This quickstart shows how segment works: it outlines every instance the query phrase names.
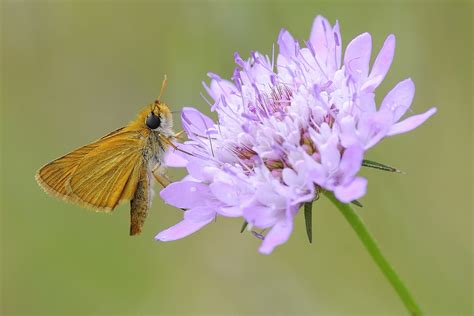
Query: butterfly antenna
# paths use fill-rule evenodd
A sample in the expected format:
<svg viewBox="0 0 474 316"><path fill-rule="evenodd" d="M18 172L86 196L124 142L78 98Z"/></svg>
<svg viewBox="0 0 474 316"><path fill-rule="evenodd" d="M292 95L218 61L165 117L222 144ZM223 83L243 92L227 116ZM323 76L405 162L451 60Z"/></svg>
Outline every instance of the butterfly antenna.
<svg viewBox="0 0 474 316"><path fill-rule="evenodd" d="M172 142L167 138L160 134L159 135L160 140L172 147L173 149L181 152L186 154L190 156L194 156L193 154L181 149Z"/></svg>
<svg viewBox="0 0 474 316"><path fill-rule="evenodd" d="M160 93L157 99L157 100L159 104L162 95L167 86L167 76L165 73L163 81L161 86Z"/></svg>

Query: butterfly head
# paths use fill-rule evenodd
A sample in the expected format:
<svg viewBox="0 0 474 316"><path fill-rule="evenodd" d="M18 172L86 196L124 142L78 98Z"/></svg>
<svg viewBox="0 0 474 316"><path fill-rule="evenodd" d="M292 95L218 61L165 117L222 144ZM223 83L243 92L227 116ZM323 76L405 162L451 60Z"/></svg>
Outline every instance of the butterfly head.
<svg viewBox="0 0 474 316"><path fill-rule="evenodd" d="M163 135L169 136L173 135L172 126L173 128L172 114L168 106L164 103L160 101L163 93L166 88L167 84L167 79L166 75L165 75L158 98L155 101L140 112L136 121L132 124L139 128L145 128L151 131L157 132Z"/></svg>
<svg viewBox="0 0 474 316"><path fill-rule="evenodd" d="M173 124L172 119L172 115L167 105L157 100L147 108L149 109L143 110L144 123L147 128L154 131L157 131L163 134L167 134L171 129Z"/></svg>

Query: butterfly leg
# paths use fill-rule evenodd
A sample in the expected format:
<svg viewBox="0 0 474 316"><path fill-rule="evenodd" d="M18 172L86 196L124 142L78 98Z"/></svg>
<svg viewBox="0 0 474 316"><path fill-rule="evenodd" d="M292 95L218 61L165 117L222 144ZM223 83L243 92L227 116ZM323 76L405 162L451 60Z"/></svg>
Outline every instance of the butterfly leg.
<svg viewBox="0 0 474 316"><path fill-rule="evenodd" d="M170 139L161 135L159 135L160 139L165 143L172 147L173 149L189 155L192 156L192 154L186 151L181 149L178 147L173 143L169 140Z"/></svg>
<svg viewBox="0 0 474 316"><path fill-rule="evenodd" d="M164 188L166 188L171 182L165 175L159 174L158 168L159 170L159 165L153 169L152 172L153 175L156 181Z"/></svg>
<svg viewBox="0 0 474 316"><path fill-rule="evenodd" d="M184 130L182 130L178 132L174 135L172 136L175 138L179 140L182 140L182 135L184 134Z"/></svg>

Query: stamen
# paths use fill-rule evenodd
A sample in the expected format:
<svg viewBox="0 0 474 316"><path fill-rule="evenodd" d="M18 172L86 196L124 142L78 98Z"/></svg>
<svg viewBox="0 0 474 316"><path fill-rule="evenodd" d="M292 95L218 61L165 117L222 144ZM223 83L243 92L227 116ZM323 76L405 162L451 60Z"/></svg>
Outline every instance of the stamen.
<svg viewBox="0 0 474 316"><path fill-rule="evenodd" d="M310 50L312 53L314 59L317 65L321 72L328 81L329 78L328 76L320 64L316 55L316 53L314 48L311 43L311 42L308 41L307 40L306 45Z"/></svg>
<svg viewBox="0 0 474 316"><path fill-rule="evenodd" d="M263 240L265 239L265 236L263 234L264 231L261 232L263 233L259 233L252 230L251 233L257 238Z"/></svg>

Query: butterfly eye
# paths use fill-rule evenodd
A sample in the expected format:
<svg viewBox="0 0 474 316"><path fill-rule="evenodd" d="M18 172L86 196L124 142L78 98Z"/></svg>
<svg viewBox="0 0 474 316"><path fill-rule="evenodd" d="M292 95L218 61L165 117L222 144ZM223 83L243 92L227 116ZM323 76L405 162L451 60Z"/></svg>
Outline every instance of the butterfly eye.
<svg viewBox="0 0 474 316"><path fill-rule="evenodd" d="M146 123L147 127L151 129L155 129L159 127L161 123L161 120L159 115L157 116L152 112L147 116L146 121Z"/></svg>

